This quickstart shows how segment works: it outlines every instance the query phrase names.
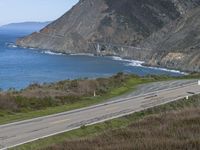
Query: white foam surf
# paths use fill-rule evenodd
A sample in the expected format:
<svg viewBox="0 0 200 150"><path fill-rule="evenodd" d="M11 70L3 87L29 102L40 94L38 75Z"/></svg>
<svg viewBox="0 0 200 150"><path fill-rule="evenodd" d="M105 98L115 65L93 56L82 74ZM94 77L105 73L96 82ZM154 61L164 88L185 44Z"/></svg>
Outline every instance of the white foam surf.
<svg viewBox="0 0 200 150"><path fill-rule="evenodd" d="M144 66L143 64L145 63L144 61L132 60L127 59L123 59L120 57L114 56L110 57L114 60L118 61L129 62L125 65L130 66L137 67L141 67L153 69L158 70L169 72L180 74L184 75L188 75L188 73L179 71L180 70L173 70L165 68L157 67Z"/></svg>
<svg viewBox="0 0 200 150"><path fill-rule="evenodd" d="M17 48L18 46L13 43L6 43L6 46L10 48Z"/></svg>
<svg viewBox="0 0 200 150"><path fill-rule="evenodd" d="M173 70L165 68L155 67L147 67L149 68L163 71L175 73L184 75L188 75L188 73L179 71L180 70Z"/></svg>
<svg viewBox="0 0 200 150"><path fill-rule="evenodd" d="M76 53L72 54L69 55L73 56L96 56L94 54L88 53Z"/></svg>
<svg viewBox="0 0 200 150"><path fill-rule="evenodd" d="M110 57L114 60L118 61L122 61L128 63L125 65L130 66L141 66L145 63L143 61L133 60L127 59L123 59L120 57L114 56Z"/></svg>
<svg viewBox="0 0 200 150"><path fill-rule="evenodd" d="M42 53L50 55L65 55L62 53L58 53L54 52L47 50L49 51L42 51Z"/></svg>

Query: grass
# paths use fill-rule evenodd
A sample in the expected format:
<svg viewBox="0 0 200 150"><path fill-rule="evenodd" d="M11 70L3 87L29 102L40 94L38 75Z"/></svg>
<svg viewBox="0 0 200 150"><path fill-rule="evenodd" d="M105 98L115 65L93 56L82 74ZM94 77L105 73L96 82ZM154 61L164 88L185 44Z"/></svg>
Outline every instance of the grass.
<svg viewBox="0 0 200 150"><path fill-rule="evenodd" d="M12 149L17 150L29 150L48 149L52 150L77 149L146 149L154 150L159 149L200 149L200 138L199 140L200 132L200 120L199 116L200 112L200 95L188 98L189 100L184 99L139 112L133 114L128 116L108 121L98 124L81 128L76 130L57 135L30 143L22 145Z"/></svg>
<svg viewBox="0 0 200 150"><path fill-rule="evenodd" d="M16 111L15 110L16 105L13 101L14 98L9 98L0 96L0 124L5 124L23 120L30 119L63 112L71 110L89 106L100 103L104 102L109 99L120 95L134 91L138 85L153 82L170 80L191 79L195 79L200 77L199 74L195 73L187 76L179 77L157 76L152 76L140 77L133 75L125 75L120 73L110 78L104 79L102 78L94 80L85 80L61 81L57 83L48 84L42 85L35 84L30 86L22 92L11 91L11 95L14 93L17 97L17 102L22 108ZM88 84L94 83L92 82L98 83L97 93L99 96L95 97L86 95L64 96L59 96L59 101L58 99L54 100L54 98L48 97L43 97L40 99L34 97L28 98L19 96L17 95L25 91L26 95L30 95L31 92L35 90L39 93L32 93L41 96L41 91L45 93L47 91L56 90L60 92L64 90L64 94L66 89L75 89L74 93L78 93L79 89L77 88L87 88ZM2 107L5 102L6 102L9 108L11 105L15 109L7 109L7 107L3 108ZM83 86L78 86L79 82L84 82ZM90 95L93 90L90 86ZM51 92L47 93L52 96ZM46 106L40 106L44 104ZM53 106L47 106L51 104ZM88 92L86 89L86 93Z"/></svg>
<svg viewBox="0 0 200 150"><path fill-rule="evenodd" d="M179 79L195 79L199 77L199 75L190 75L190 76L174 78L165 76L152 76L140 77L132 75L126 76L125 80L120 77L123 77L119 74L109 79L98 79L100 84L102 80L104 85L100 85L101 88L96 90L100 93L95 97L86 95L80 96L81 98L73 102L69 101L69 103L65 103L61 105L57 106L47 107L38 107L37 103L39 99L33 99L33 101L28 101L31 99L25 97L21 100L19 100L22 107L19 111L12 111L8 109L2 109L0 104L0 124L4 124L34 118L49 115L63 112L96 104L104 102L109 99L126 93L132 92L136 87L138 85L152 82ZM41 139L42 143L30 144L20 147L20 149L37 149L43 147L49 146L50 143L55 144L60 143L67 139L73 139L87 136L93 136L97 134L101 134L103 132L108 131L105 129L114 129L126 127L128 125L133 121L143 118L145 116L156 113L156 109L152 109L147 111L140 112L130 116L110 121L100 124L93 126L87 127L77 130L73 131L54 137L48 138L46 142L46 140L42 140ZM58 89L58 90L66 88L65 85L70 83L75 89L79 88L80 90L79 84L79 80L75 81L62 81L58 83L54 83L49 85L44 85L44 86L47 90L51 89ZM158 112L165 110L175 109L179 107L173 105L168 108L166 104L164 107L160 106ZM28 88L28 92L33 89L42 89L43 85L42 85L34 85ZM19 94L21 92L14 92L15 94ZM94 91L91 88L89 92ZM81 80L81 82L85 82L85 80ZM60 98L66 98L65 97L58 97ZM52 100L50 99L50 105ZM186 103L184 101L184 106ZM43 102L40 103L43 104Z"/></svg>
<svg viewBox="0 0 200 150"><path fill-rule="evenodd" d="M17 102L26 107L22 108L22 110L17 112L9 110L4 110L0 109L0 124L4 124L23 120L30 119L43 116L59 113L67 111L84 107L104 102L109 99L126 93L131 92L135 89L137 85L151 82L159 80L150 77L146 78L142 78L134 76L130 76L122 85L112 88L108 89L105 93L99 96L94 97L92 96L88 97L88 96L83 97L82 96L80 100L62 105L59 106L47 107L40 109L32 110L28 107L34 102L28 101L24 98L21 101L20 96L17 100ZM33 103L40 103L39 99L37 101Z"/></svg>

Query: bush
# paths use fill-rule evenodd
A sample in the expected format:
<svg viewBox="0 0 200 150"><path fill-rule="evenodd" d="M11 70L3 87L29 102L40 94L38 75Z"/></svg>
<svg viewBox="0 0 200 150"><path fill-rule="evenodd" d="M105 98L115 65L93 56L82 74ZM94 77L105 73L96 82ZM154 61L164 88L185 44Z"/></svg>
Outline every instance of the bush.
<svg viewBox="0 0 200 150"><path fill-rule="evenodd" d="M10 97L12 96L6 95L0 95L0 109L3 110L18 111L19 107L18 109L18 106L15 101L14 98Z"/></svg>

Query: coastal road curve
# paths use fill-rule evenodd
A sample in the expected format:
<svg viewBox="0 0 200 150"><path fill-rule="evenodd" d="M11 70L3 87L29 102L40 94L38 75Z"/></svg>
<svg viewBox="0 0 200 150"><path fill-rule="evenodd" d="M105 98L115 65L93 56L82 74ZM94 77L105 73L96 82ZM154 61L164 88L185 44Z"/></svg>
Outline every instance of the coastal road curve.
<svg viewBox="0 0 200 150"><path fill-rule="evenodd" d="M24 121L17 122L0 126L0 149L4 150L10 148L33 141L68 131L79 128L84 125L89 125L101 122L126 115L149 108L153 107L174 101L191 95L200 94L200 87L196 79L191 82L187 82L172 88L168 88L160 90L148 92L144 94L130 97L126 98L121 97L116 100L110 101L97 105L80 109L75 110L53 115L38 118Z"/></svg>

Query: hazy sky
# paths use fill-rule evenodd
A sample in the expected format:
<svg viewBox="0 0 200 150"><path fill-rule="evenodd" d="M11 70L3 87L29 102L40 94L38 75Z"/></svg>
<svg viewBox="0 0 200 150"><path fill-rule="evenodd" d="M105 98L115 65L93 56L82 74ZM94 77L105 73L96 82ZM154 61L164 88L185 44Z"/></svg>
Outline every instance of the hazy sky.
<svg viewBox="0 0 200 150"><path fill-rule="evenodd" d="M0 0L0 25L17 22L32 21L51 21L56 19L62 15L80 0Z"/></svg>

